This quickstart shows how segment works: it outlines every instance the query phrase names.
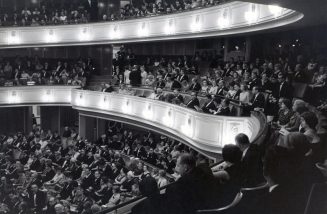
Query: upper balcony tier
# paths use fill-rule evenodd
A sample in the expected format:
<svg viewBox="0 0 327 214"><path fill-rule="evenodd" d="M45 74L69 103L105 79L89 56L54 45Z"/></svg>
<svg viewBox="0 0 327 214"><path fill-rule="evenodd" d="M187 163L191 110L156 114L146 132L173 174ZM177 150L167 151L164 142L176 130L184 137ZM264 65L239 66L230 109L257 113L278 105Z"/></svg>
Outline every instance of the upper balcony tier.
<svg viewBox="0 0 327 214"><path fill-rule="evenodd" d="M56 106L61 105L71 106L80 111L81 114L85 116L115 120L147 128L148 129L168 136L186 144L198 151L200 151L210 157L214 158L216 154L221 152L222 147L226 144L234 142L234 138L236 134L241 133L247 134L252 142L265 135L263 133L266 126L266 121L264 116L257 112L248 117L217 116L198 112L187 108L156 100L120 94L81 90L76 89L76 87L66 86L32 86L28 87L10 87L0 88L0 107L9 106L48 105L52 105Z"/></svg>
<svg viewBox="0 0 327 214"><path fill-rule="evenodd" d="M102 22L85 24L63 25L46 26L24 27L6 27L0 28L0 48L24 47L43 46L53 46L91 44L118 43L180 39L219 36L252 32L274 28L287 25L296 22L302 18L303 14L294 10L275 6L236 1L210 7L165 15L146 17L121 21Z"/></svg>

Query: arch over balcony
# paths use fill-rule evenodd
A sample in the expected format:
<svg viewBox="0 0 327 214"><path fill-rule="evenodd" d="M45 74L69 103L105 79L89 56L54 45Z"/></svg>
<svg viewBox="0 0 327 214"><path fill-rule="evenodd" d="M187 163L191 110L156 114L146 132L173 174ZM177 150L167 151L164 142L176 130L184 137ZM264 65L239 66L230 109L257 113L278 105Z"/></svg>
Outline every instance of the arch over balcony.
<svg viewBox="0 0 327 214"><path fill-rule="evenodd" d="M174 14L111 22L106 22L87 24L55 26L4 28L0 28L0 47L4 48L13 47L44 46L49 46L90 44L117 43L143 41L166 40L218 36L234 34L245 33L273 28L290 24L299 20L303 17L302 13L289 9L266 5L244 2L234 1L229 3L202 9Z"/></svg>
<svg viewBox="0 0 327 214"><path fill-rule="evenodd" d="M216 154L221 152L221 148L227 143L233 143L235 135L241 132L246 133L252 142L261 137L265 124L265 119L259 114L252 114L251 117L239 117L217 116L201 113L179 106L159 101L133 96L112 93L108 93L93 91L80 90L75 87L57 86L32 86L30 87L13 87L0 89L0 107L9 106L46 105L68 105L80 111L80 115L114 120L132 124L152 130L164 134L180 141L205 154L210 157L214 158Z"/></svg>

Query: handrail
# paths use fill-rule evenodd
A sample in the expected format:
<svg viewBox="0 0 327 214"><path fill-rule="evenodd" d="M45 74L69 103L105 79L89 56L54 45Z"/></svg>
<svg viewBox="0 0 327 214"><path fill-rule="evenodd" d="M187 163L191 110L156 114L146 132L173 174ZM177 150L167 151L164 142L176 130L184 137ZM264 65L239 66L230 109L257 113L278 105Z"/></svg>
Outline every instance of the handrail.
<svg viewBox="0 0 327 214"><path fill-rule="evenodd" d="M261 145L261 144L266 136L267 131L268 133L268 128L269 128L268 126L267 119L265 115L262 111L254 111L250 113L255 114L262 119L263 119L263 123L260 123L265 125L260 129L260 130L256 136L253 140L252 143L259 145Z"/></svg>

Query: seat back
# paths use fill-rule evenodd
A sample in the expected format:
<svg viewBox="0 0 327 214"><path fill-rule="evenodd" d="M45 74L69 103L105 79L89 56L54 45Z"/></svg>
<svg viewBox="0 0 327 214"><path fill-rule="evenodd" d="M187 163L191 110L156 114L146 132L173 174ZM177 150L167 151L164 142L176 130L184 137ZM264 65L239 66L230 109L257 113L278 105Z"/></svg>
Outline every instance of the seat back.
<svg viewBox="0 0 327 214"><path fill-rule="evenodd" d="M320 183L312 185L312 186L308 199L306 207L304 214L326 214L327 212L327 182L323 183Z"/></svg>
<svg viewBox="0 0 327 214"><path fill-rule="evenodd" d="M293 91L293 95L294 97L303 99L305 96L305 94L307 90L307 84L303 83L293 82L292 85L296 90Z"/></svg>
<svg viewBox="0 0 327 214"><path fill-rule="evenodd" d="M240 202L242 200L243 194L242 192L238 192L233 201L229 205L215 209L197 210L196 213L201 214L207 214L211 213L220 214L228 214L237 213L234 210L234 209Z"/></svg>

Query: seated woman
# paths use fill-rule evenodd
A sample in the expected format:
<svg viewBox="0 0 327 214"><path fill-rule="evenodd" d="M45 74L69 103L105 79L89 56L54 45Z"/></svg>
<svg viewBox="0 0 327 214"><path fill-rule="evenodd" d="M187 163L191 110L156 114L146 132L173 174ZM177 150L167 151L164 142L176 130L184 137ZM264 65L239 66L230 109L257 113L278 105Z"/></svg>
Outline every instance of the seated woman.
<svg viewBox="0 0 327 214"><path fill-rule="evenodd" d="M250 91L249 91L247 86L246 83L242 83L240 86L240 88L239 101L244 104L248 104L250 101Z"/></svg>
<svg viewBox="0 0 327 214"><path fill-rule="evenodd" d="M308 110L304 101L300 100L295 100L293 104L293 105L292 109L294 113L291 117L289 121L284 127L287 131L292 132L299 131L299 127L301 122L300 117L301 114Z"/></svg>
<svg viewBox="0 0 327 214"><path fill-rule="evenodd" d="M285 126L288 122L289 124L290 120L294 113L292 110L291 102L290 100L285 98L282 98L279 100L280 108L278 115L278 125L281 126Z"/></svg>
<svg viewBox="0 0 327 214"><path fill-rule="evenodd" d="M113 186L112 191L113 193L109 200L107 204L103 205L105 207L113 207L117 205L118 203L119 205L121 195L119 190L119 186Z"/></svg>
<svg viewBox="0 0 327 214"><path fill-rule="evenodd" d="M120 185L124 183L127 178L127 176L128 170L126 168L122 168L120 171L120 173L115 179L115 180L114 184L116 185Z"/></svg>
<svg viewBox="0 0 327 214"><path fill-rule="evenodd" d="M123 192L130 192L132 189L132 185L133 185L135 181L133 172L131 171L130 170L127 174L126 179L122 184L120 187L120 191Z"/></svg>
<svg viewBox="0 0 327 214"><path fill-rule="evenodd" d="M202 83L200 93L205 94L209 93L210 89L210 85L209 87L208 82L205 78L203 81L202 79Z"/></svg>
<svg viewBox="0 0 327 214"><path fill-rule="evenodd" d="M224 162L218 165L213 171L214 176L220 180L220 182L224 183L227 181L231 182L232 184L240 186L241 182L240 176L241 174L241 163L242 153L238 146L232 144L228 144L224 146L222 150L222 154Z"/></svg>

